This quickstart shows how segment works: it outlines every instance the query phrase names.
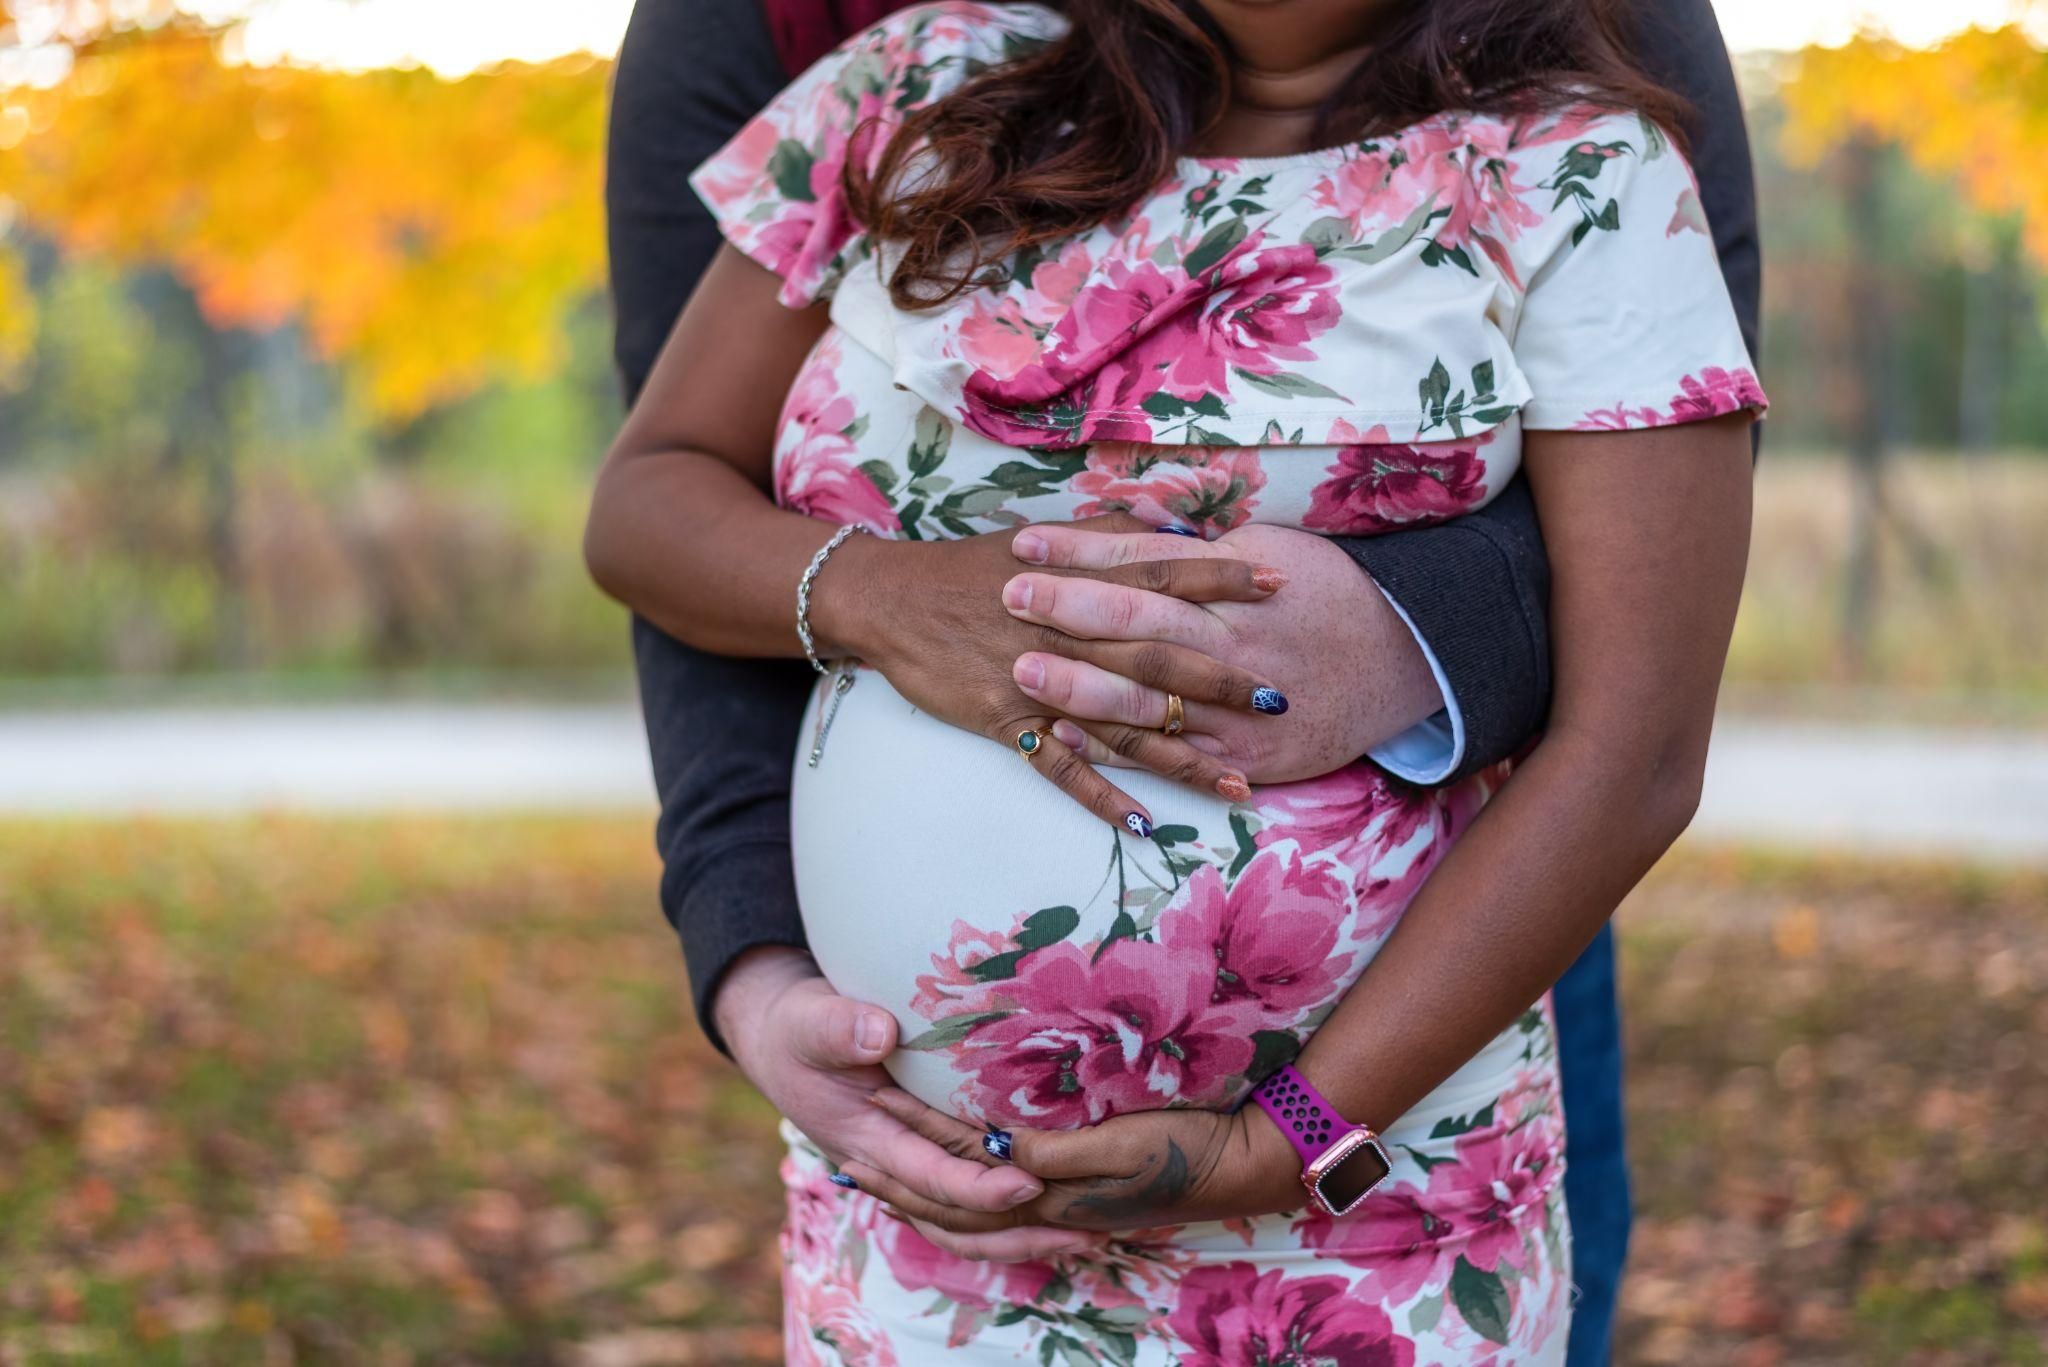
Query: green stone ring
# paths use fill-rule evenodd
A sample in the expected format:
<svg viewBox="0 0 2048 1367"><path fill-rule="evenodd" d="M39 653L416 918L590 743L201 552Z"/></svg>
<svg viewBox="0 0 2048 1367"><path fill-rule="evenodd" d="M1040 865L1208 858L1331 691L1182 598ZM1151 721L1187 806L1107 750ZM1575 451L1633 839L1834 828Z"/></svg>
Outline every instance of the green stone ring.
<svg viewBox="0 0 2048 1367"><path fill-rule="evenodd" d="M1015 738L1016 749L1028 760L1033 760L1041 752L1045 732L1043 728L1035 728L1022 731Z"/></svg>

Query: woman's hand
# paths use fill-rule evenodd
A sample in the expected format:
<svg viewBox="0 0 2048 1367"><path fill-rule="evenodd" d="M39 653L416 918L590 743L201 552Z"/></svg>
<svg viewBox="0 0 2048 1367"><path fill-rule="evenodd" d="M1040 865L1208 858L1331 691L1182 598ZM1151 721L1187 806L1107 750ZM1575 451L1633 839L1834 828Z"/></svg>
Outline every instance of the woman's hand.
<svg viewBox="0 0 2048 1367"><path fill-rule="evenodd" d="M1346 553L1323 536L1253 523L1212 542L1151 532L1105 535L1052 524L1026 528L1014 538L1018 559L1046 568L1017 575L1004 591L1017 619L1088 641L1078 649L1030 650L1015 660L1017 686L1047 710L1075 719L1055 726L1055 736L1096 764L1153 766L1170 690L1186 698L1186 741L1256 782L1280 782L1327 774L1439 710L1444 702L1413 633L1373 582ZM1287 591L1269 600L1180 602L1152 591L1142 575L1172 564L1234 558L1270 567L1286 577ZM1188 676L1191 657L1225 661L1276 686L1281 698L1262 701L1285 716L1215 705L1169 680ZM1128 576L1120 580L1070 578L1076 569Z"/></svg>
<svg viewBox="0 0 2048 1367"><path fill-rule="evenodd" d="M1268 1214L1304 1205L1298 1156L1263 1111L1247 1106L1233 1113L1186 1109L1133 1113L1074 1131L1015 1130L1004 1132L1010 1163L1044 1182L1044 1192L1035 1199L1003 1212L979 1211L932 1200L864 1163L849 1163L844 1170L869 1192L921 1225L954 1235L945 1246L966 1256L991 1256L1003 1231L1032 1226L1121 1231ZM871 1102L909 1129L958 1157L998 1167L1008 1166L988 1151L987 1133L927 1105L898 1088L875 1092Z"/></svg>
<svg viewBox="0 0 2048 1367"><path fill-rule="evenodd" d="M1150 814L1051 735L1057 711L1025 695L1013 676L1019 655L1078 651L1114 668L1119 660L1110 644L1079 641L1006 612L1001 593L1017 569L1009 532L933 542L854 537L841 546L816 579L811 618L823 651L857 657L881 671L904 697L931 715L1011 747L1021 732L1041 729L1041 748L1031 763L1041 774L1103 819L1144 836L1150 832ZM1225 555L1081 568L1068 572L1097 588L1127 588L1198 613L1206 606L1259 604L1273 598L1285 579L1256 564ZM1149 676L1215 712L1239 711L1255 725L1265 721L1251 708L1255 692L1271 681L1186 649L1148 664ZM1185 741L1155 734L1132 762L1173 779L1238 801L1249 795L1244 774L1225 757L1206 753ZM1118 539L1143 523L1121 513L1057 528L1078 538Z"/></svg>

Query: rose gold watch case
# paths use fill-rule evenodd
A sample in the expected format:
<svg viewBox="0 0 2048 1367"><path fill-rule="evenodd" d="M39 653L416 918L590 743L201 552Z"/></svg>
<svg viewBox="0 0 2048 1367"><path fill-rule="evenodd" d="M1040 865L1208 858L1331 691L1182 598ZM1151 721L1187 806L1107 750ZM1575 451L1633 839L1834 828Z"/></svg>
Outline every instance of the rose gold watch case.
<svg viewBox="0 0 2048 1367"><path fill-rule="evenodd" d="M1368 1128L1358 1127L1338 1138L1301 1173L1301 1180L1316 1207L1334 1218L1347 1215L1358 1208L1371 1194L1392 1175L1392 1161L1376 1134ZM1320 1183L1328 1172L1360 1149L1370 1147L1377 1155L1387 1171L1354 1200L1340 1209L1333 1206L1320 1191Z"/></svg>

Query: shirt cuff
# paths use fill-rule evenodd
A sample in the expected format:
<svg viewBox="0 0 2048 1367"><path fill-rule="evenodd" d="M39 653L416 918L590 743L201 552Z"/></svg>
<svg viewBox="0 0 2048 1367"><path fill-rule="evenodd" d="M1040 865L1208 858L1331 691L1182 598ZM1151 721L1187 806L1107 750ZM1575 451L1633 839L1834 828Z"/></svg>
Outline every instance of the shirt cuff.
<svg viewBox="0 0 2048 1367"><path fill-rule="evenodd" d="M1401 604L1380 587L1380 591L1414 637L1430 669L1444 706L1431 716L1369 751L1367 757L1398 778L1423 786L1440 785L1461 767L1466 749L1466 728L1456 697L1444 669L1430 645Z"/></svg>

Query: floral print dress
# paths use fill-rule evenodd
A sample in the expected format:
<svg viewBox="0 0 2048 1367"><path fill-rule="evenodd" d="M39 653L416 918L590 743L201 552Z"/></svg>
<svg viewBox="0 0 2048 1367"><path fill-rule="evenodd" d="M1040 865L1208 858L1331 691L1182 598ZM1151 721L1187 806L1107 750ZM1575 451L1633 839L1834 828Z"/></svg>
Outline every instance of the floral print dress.
<svg viewBox="0 0 2048 1367"><path fill-rule="evenodd" d="M1523 430L1630 428L1697 421L1762 406L1686 162L1654 127L1631 115L1576 107L1514 119L1447 112L1392 136L1280 159L1185 158L1152 197L1112 223L1010 260L1006 274L933 311L895 309L881 281L891 253L849 219L839 185L848 156L876 157L895 121L988 68L1057 37L1066 21L1045 7L950 2L905 10L819 62L691 178L732 244L780 277L785 305L829 304L831 322L786 397L774 458L781 505L895 538L953 538L1119 509L1217 537L1252 521L1353 536L1453 518L1488 501L1516 472ZM1312 781L1263 786L1238 806L1126 770L1117 777L1159 820L1149 839L1110 830L1048 787L1007 749L919 714L878 673L859 671L816 766L806 764L822 711L815 698L794 768L791 837L811 949L838 990L895 1011L904 1043L888 1067L908 1090L979 1124L1073 1127L1160 1106L1229 1107L1299 1050L1386 940L1422 882L1508 775L1504 765L1439 790L1410 787L1364 760ZM828 1179L830 1168L790 1126L783 1242L789 1361L867 1367L942 1361L1164 1367L1557 1363L1569 1323L1569 1237L1562 1210L1563 1129L1548 1003L1533 1008L1386 1134L1395 1173L1356 1215L1336 1222L1307 1211L1133 1233L1101 1255L1010 1267L955 1259Z"/></svg>

